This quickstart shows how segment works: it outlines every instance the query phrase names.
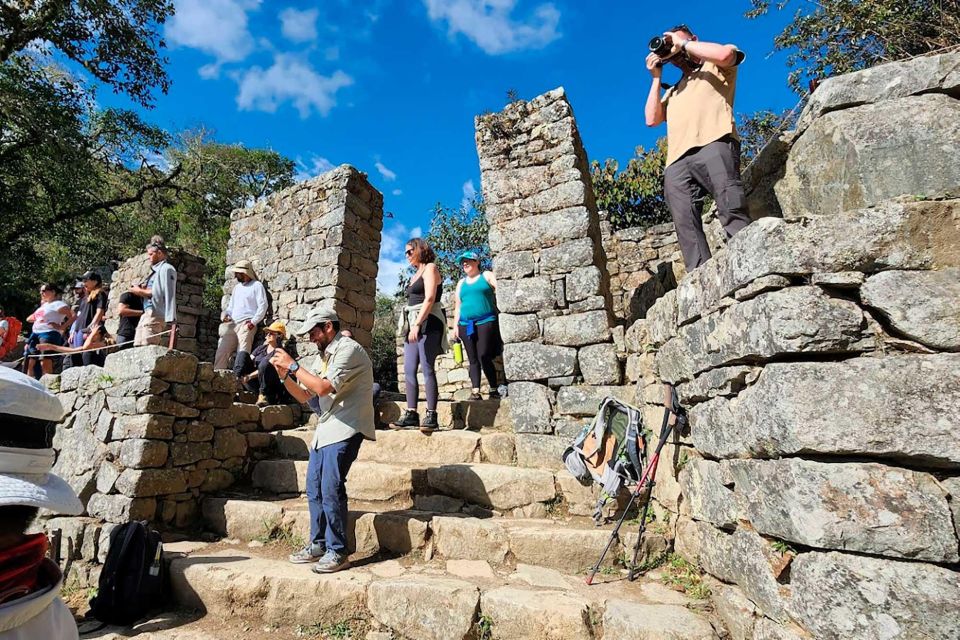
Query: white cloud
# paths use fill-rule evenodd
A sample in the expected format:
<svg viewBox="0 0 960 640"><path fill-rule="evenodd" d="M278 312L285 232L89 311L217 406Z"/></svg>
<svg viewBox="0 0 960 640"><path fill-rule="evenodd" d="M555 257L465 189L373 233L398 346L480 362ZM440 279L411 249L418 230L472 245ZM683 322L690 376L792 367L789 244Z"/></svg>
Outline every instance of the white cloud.
<svg viewBox="0 0 960 640"><path fill-rule="evenodd" d="M238 107L242 110L257 110L272 113L283 103L289 101L293 103L302 118L306 118L314 111L325 117L336 104L336 94L339 89L353 84L353 79L340 69L328 77L317 73L309 63L287 54L276 54L273 65L266 69L256 66L245 71L239 77L239 91L236 99Z"/></svg>
<svg viewBox="0 0 960 640"><path fill-rule="evenodd" d="M422 232L420 226L409 229L401 223L395 223L387 227L385 226L381 236L380 256L378 264L377 290L387 295L393 295L396 291L399 275L409 267L404 252L407 240L414 237L420 237Z"/></svg>
<svg viewBox="0 0 960 640"><path fill-rule="evenodd" d="M260 0L175 0L176 13L165 26L165 36L170 45L190 47L201 50L215 57L215 62L201 67L200 73L203 78L217 77L222 63L242 61L254 49L254 40L248 28L248 13L259 8Z"/></svg>
<svg viewBox="0 0 960 640"><path fill-rule="evenodd" d="M430 19L436 22L446 22L449 36L453 38L460 32L488 54L495 55L521 50L542 48L560 37L558 29L560 13L554 4L548 2L538 5L526 18L518 19L513 16L518 0L423 0Z"/></svg>
<svg viewBox="0 0 960 640"><path fill-rule="evenodd" d="M476 188L472 180L467 180L462 186L462 194L461 207L466 210L470 210L473 200L477 194Z"/></svg>
<svg viewBox="0 0 960 640"><path fill-rule="evenodd" d="M317 20L319 16L319 9L298 10L294 8L286 8L279 15L281 22L281 27L283 35L289 40L293 42L309 42L317 39L318 35L317 28Z"/></svg>
<svg viewBox="0 0 960 640"><path fill-rule="evenodd" d="M380 174L386 181L391 182L397 180L397 174L388 168L381 162L378 159L375 163L375 167Z"/></svg>
<svg viewBox="0 0 960 640"><path fill-rule="evenodd" d="M395 196L399 196L403 193L401 189L395 189L390 193Z"/></svg>
<svg viewBox="0 0 960 640"><path fill-rule="evenodd" d="M310 179L335 168L335 165L325 157L315 155L311 155L309 162L305 162L299 155L296 159L296 171L294 177L295 181L301 181Z"/></svg>

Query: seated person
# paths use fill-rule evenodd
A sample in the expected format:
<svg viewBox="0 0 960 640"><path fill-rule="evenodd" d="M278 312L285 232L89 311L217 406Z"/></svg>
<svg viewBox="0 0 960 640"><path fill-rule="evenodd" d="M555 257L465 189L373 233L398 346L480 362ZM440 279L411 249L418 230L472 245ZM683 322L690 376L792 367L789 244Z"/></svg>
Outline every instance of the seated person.
<svg viewBox="0 0 960 640"><path fill-rule="evenodd" d="M286 336L286 328L284 322L277 320L264 330L265 342L250 353L242 351L237 354L237 370L239 381L249 391L258 393L257 406L265 406L271 404L284 404L292 402L274 367L270 365L269 361L275 350L282 347L282 343Z"/></svg>

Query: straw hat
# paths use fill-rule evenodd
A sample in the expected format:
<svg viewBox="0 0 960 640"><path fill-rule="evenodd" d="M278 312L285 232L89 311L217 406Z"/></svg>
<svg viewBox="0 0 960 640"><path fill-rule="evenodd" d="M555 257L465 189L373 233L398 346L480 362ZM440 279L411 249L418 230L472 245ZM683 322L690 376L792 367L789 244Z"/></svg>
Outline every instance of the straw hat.
<svg viewBox="0 0 960 640"><path fill-rule="evenodd" d="M258 280L257 275L250 260L239 260L230 270L234 273L241 273L246 275L253 280Z"/></svg>
<svg viewBox="0 0 960 640"><path fill-rule="evenodd" d="M282 339L286 339L287 334L285 325L281 320L276 320L263 330L266 332L271 332L279 334Z"/></svg>
<svg viewBox="0 0 960 640"><path fill-rule="evenodd" d="M12 369L0 367L0 419L6 427L0 437L4 446L0 446L0 506L18 505L39 507L63 514L76 515L83 512L83 506L76 493L65 481L50 472L55 460L55 452L50 446L52 426L63 418L63 410L59 400L37 381Z"/></svg>

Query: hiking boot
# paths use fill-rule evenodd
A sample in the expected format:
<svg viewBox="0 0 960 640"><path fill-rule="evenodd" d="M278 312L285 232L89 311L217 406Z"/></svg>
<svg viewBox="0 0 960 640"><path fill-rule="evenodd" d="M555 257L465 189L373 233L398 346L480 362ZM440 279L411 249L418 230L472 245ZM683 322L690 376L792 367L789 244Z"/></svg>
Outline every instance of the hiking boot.
<svg viewBox="0 0 960 640"><path fill-rule="evenodd" d="M468 398L469 401L478 401L482 400L482 397L479 392L472 392Z"/></svg>
<svg viewBox="0 0 960 640"><path fill-rule="evenodd" d="M318 544L308 544L302 549L288 556L289 562L297 564L304 564L314 562L325 556L325 551L324 547Z"/></svg>
<svg viewBox="0 0 960 640"><path fill-rule="evenodd" d="M407 409L399 420L388 425L392 429L400 430L405 429L417 429L420 425L419 415L416 410Z"/></svg>
<svg viewBox="0 0 960 640"><path fill-rule="evenodd" d="M311 569L315 573L322 574L327 573L331 573L350 568L351 564L346 554L342 555L329 549Z"/></svg>
<svg viewBox="0 0 960 640"><path fill-rule="evenodd" d="M488 399L493 400L497 400L501 399L501 395L498 389L496 388L490 390L488 395Z"/></svg>
<svg viewBox="0 0 960 640"><path fill-rule="evenodd" d="M439 430L438 416L436 411L426 410L424 419L420 427L420 431L423 433L431 433L436 430Z"/></svg>
<svg viewBox="0 0 960 640"><path fill-rule="evenodd" d="M260 407L264 407L268 405L270 403L269 402L265 395L261 394L257 398L256 402L256 406Z"/></svg>

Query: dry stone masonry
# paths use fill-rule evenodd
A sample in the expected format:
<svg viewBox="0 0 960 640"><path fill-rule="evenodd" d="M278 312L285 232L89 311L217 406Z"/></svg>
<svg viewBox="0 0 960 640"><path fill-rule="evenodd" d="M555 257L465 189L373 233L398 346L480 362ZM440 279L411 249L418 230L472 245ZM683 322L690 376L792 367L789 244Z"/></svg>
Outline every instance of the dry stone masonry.
<svg viewBox="0 0 960 640"><path fill-rule="evenodd" d="M251 207L233 211L227 255L228 266L242 259L250 259L272 299L273 315L288 323L302 321L310 309L320 301L332 299L344 327L352 330L356 340L365 346L370 345L374 311L377 268L383 217L383 196L367 182L366 175L348 165L342 165L336 169L272 195ZM224 290L228 296L236 281L228 272ZM308 342L301 342L302 355L314 353L316 348Z"/></svg>
<svg viewBox="0 0 960 640"><path fill-rule="evenodd" d="M661 379L676 385L691 418L691 432L682 444L687 459L679 474L682 494L676 548L722 582L714 589L716 609L734 638L956 638L960 622L955 603L960 596L960 431L960 287L960 202L949 194L960 181L954 164L941 161L960 145L956 92L960 55L952 53L831 79L817 90L796 131L780 140L793 141L773 186L784 217L757 220L653 306L643 324Z"/></svg>
<svg viewBox="0 0 960 640"><path fill-rule="evenodd" d="M205 276L207 267L204 259L180 250L171 249L167 260L178 271L177 293L177 323L178 335L176 348L206 360L212 359L217 343L216 332L211 335L207 328L211 321L216 321L216 315L203 308ZM130 286L143 284L150 274L151 268L145 253L141 253L127 260L114 271L110 285L108 311L106 317L106 325L111 334L115 334L119 320L116 311L120 295L129 290Z"/></svg>

